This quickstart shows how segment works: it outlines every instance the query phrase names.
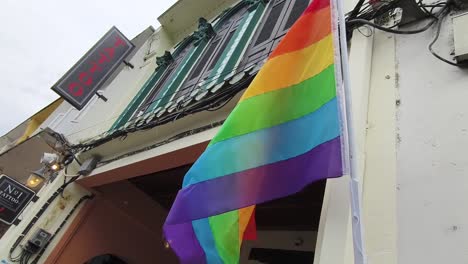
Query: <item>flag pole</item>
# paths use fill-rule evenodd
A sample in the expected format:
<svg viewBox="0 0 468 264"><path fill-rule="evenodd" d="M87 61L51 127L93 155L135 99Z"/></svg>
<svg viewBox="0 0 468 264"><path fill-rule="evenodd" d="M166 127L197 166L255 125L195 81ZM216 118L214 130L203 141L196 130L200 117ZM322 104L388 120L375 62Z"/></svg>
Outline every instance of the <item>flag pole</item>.
<svg viewBox="0 0 468 264"><path fill-rule="evenodd" d="M344 8L344 0L332 0L335 4L338 14L339 44L340 48L342 81L344 92L344 101L345 105L347 137L344 137L345 145L347 142L349 161L350 186L352 226L354 255L354 264L367 264L367 258L365 252L365 247L363 237L363 226L362 222L361 197L360 187L358 173L359 173L357 157L358 157L355 141L355 133L353 121L349 70L347 42L346 34Z"/></svg>

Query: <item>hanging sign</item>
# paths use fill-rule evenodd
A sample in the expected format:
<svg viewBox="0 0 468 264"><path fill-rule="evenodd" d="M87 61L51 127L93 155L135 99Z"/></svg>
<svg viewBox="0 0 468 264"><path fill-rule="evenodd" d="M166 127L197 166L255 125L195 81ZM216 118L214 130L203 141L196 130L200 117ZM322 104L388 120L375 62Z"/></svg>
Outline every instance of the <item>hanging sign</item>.
<svg viewBox="0 0 468 264"><path fill-rule="evenodd" d="M133 50L134 46L116 27L112 27L66 74L51 88L76 108L80 111L114 71L131 51Z"/></svg>
<svg viewBox="0 0 468 264"><path fill-rule="evenodd" d="M17 218L33 198L35 196L35 192L20 183L5 175L0 175L0 220L10 225L14 223Z"/></svg>

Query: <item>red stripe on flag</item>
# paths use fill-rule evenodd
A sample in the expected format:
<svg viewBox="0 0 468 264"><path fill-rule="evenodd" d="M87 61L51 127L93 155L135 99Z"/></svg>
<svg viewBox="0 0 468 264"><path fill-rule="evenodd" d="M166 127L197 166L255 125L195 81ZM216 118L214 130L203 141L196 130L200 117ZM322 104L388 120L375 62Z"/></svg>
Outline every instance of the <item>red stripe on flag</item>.
<svg viewBox="0 0 468 264"><path fill-rule="evenodd" d="M250 219L246 228L244 232L243 239L244 240L256 240L257 238L257 233L255 217L255 210L257 209L254 209L251 215Z"/></svg>
<svg viewBox="0 0 468 264"><path fill-rule="evenodd" d="M322 8L330 6L330 0L313 0L313 1L304 12L304 14L316 11L322 9Z"/></svg>

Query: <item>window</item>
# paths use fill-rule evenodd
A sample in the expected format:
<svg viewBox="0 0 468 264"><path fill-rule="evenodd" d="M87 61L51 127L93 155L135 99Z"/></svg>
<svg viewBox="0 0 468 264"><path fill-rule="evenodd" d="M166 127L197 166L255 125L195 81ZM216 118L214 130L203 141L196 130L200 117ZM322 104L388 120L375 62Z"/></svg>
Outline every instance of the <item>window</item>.
<svg viewBox="0 0 468 264"><path fill-rule="evenodd" d="M227 48L232 44L232 40L240 25L248 11L249 6L243 3L243 5L235 7L222 17L221 17L219 22L215 26L216 36L211 40L200 59L198 61L187 79L177 93L175 97L178 98L186 95L193 91L197 84L204 80L216 78L221 76L213 76L213 70Z"/></svg>
<svg viewBox="0 0 468 264"><path fill-rule="evenodd" d="M255 64L260 63L265 60L282 39L289 29L300 16L309 4L309 0L272 0L269 5L262 23L250 45L243 59L242 64L245 67Z"/></svg>
<svg viewBox="0 0 468 264"><path fill-rule="evenodd" d="M114 130L129 122L129 120L136 120L136 118L151 112L160 106L165 104L173 97L176 86L177 88L186 76L194 61L203 50L207 42L213 35L213 30L210 24L204 18L200 18L199 21L200 22L198 31L185 39L177 46L173 56L168 51L162 56L157 58L158 67L156 70L144 85L112 126L110 130Z"/></svg>
<svg viewBox="0 0 468 264"><path fill-rule="evenodd" d="M185 39L174 53L172 63L168 64L155 72L142 88L111 128L113 130L128 123L130 119L135 120L141 116L145 116L173 102L180 102L183 97L190 93L201 84L207 87L209 82L221 80L228 74L233 72L240 61L264 11L266 5L263 0L243 1L222 13L220 17L216 19L215 29L204 19L200 19L199 29L193 34Z"/></svg>
<svg viewBox="0 0 468 264"><path fill-rule="evenodd" d="M164 71L162 75L151 90L139 108L133 114L132 118L143 115L145 113L155 108L155 106L160 105L160 102L164 100L165 102L172 94L167 94L165 89L176 73L179 67L186 58L190 52L193 48L193 43L190 43L184 46L186 47L181 47L179 51L174 56L174 60Z"/></svg>

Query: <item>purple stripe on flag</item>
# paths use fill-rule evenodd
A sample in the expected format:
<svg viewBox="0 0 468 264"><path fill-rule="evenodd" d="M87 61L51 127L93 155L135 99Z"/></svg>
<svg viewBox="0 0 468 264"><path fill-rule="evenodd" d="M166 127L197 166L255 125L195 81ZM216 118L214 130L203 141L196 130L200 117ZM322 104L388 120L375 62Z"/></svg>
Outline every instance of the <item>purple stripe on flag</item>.
<svg viewBox="0 0 468 264"><path fill-rule="evenodd" d="M193 228L191 221L185 223L174 225L164 225L164 232L165 236L169 243L171 247L175 252L183 264L207 264L205 254L198 241Z"/></svg>
<svg viewBox="0 0 468 264"><path fill-rule="evenodd" d="M195 184L180 190L167 219L165 224L174 224L186 222L219 214L293 194L301 190L308 184L322 179L342 176L341 144L340 137L336 138L326 142L301 155L282 161L266 165Z"/></svg>

